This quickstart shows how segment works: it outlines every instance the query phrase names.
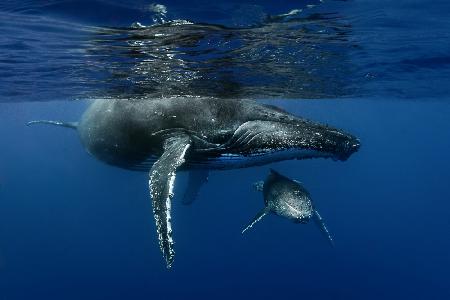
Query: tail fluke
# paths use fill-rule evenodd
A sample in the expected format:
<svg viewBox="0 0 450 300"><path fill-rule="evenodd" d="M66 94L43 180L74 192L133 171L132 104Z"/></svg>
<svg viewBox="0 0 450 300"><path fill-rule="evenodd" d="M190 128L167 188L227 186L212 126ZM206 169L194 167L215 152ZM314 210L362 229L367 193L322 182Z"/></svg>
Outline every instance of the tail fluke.
<svg viewBox="0 0 450 300"><path fill-rule="evenodd" d="M33 120L35 121L31 121L26 124L28 126L36 124L46 124L64 127L68 128L77 129L78 125L78 122L63 122L59 121L41 120Z"/></svg>
<svg viewBox="0 0 450 300"><path fill-rule="evenodd" d="M264 209L260 210L251 222L243 229L242 234L243 234L249 229L253 227L253 225L259 221L266 215L270 212L270 209L266 207Z"/></svg>
<svg viewBox="0 0 450 300"><path fill-rule="evenodd" d="M314 214L313 218L316 224L319 228L321 232L327 239L332 247L334 247L335 246L334 241L331 235L326 226L324 221L320 215L317 210L314 210Z"/></svg>

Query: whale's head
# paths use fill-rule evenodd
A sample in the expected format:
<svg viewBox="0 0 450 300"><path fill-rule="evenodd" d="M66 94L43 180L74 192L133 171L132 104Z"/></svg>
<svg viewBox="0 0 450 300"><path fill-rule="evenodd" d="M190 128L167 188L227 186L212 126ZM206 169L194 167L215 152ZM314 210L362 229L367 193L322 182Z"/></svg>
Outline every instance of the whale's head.
<svg viewBox="0 0 450 300"><path fill-rule="evenodd" d="M283 194L278 196L276 200L277 204L274 209L275 213L280 216L287 218L295 223L299 223L304 224L308 223L314 212L312 203L309 197L309 195L305 194L300 189L293 188L291 191L283 193Z"/></svg>
<svg viewBox="0 0 450 300"><path fill-rule="evenodd" d="M305 131L310 139L310 145L311 149L328 154L332 159L336 160L345 161L353 154L359 150L360 146L360 140L353 135L341 130L324 125L318 124L317 123L309 126L305 126Z"/></svg>
<svg viewBox="0 0 450 300"><path fill-rule="evenodd" d="M357 152L360 146L360 142L358 138L346 132L323 124L317 123L302 119L296 118L297 119L285 121L271 121L259 120L247 122L241 125L235 132L229 143L230 148L235 149L239 154L261 160L268 159L271 161L290 159L302 159L319 157L332 158L333 160L346 161L353 153Z"/></svg>
<svg viewBox="0 0 450 300"><path fill-rule="evenodd" d="M314 212L314 208L309 193L302 185L302 184L287 177L271 169L269 174L265 181L263 191L266 203L275 214L288 219L296 223L308 223Z"/></svg>

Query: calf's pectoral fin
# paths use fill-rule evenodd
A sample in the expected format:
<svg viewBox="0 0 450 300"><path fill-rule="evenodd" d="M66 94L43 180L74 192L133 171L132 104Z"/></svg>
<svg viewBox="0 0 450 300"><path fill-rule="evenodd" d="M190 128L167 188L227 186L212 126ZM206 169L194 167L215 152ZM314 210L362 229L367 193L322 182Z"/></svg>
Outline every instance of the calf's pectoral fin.
<svg viewBox="0 0 450 300"><path fill-rule="evenodd" d="M249 229L253 227L253 225L259 221L266 215L270 212L270 209L267 207L264 208L258 212L251 222L242 230L242 234L246 232Z"/></svg>
<svg viewBox="0 0 450 300"><path fill-rule="evenodd" d="M321 232L329 242L332 247L334 247L334 241L330 233L327 228L323 219L320 215L317 210L314 210L314 214L313 217L314 221L319 228Z"/></svg>
<svg viewBox="0 0 450 300"><path fill-rule="evenodd" d="M155 219L160 248L166 261L168 269L170 268L174 259L174 254L171 221L171 201L173 197L173 190L175 181L176 171L185 161L184 157L191 144L191 140L189 136L185 134L176 134L169 137L165 140L164 151L160 158L155 162L150 171L149 176L149 183L150 193L152 200L153 211Z"/></svg>
<svg viewBox="0 0 450 300"><path fill-rule="evenodd" d="M59 126L73 129L77 129L78 125L78 123L76 122L66 122L47 120L33 120L35 121L31 121L26 124L28 126L38 124L45 124Z"/></svg>

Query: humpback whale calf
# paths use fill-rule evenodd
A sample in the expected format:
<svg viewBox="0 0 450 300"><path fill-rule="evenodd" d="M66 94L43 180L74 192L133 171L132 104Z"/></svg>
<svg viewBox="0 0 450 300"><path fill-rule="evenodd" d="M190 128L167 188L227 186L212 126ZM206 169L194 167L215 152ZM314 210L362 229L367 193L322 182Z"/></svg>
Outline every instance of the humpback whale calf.
<svg viewBox="0 0 450 300"><path fill-rule="evenodd" d="M169 268L173 264L174 254L171 221L171 203L177 170L190 170L207 176L206 170L250 167L287 159L300 159L318 157L328 157L338 160L345 160L360 147L359 140L354 136L334 128L297 117L276 107L251 101L204 98L162 98L137 100L123 99L99 99L94 101L83 114L80 121L72 123L42 120L29 122L28 124L44 123L76 129L83 145L90 154L104 162L122 168L149 172L149 185L160 248ZM185 203L191 202L199 187L205 180L188 180L192 186Z"/></svg>
<svg viewBox="0 0 450 300"><path fill-rule="evenodd" d="M334 242L322 218L314 206L309 193L300 182L288 178L271 169L265 181L261 181L254 184L255 188L263 193L265 207L259 211L252 221L250 222L242 232L243 233L252 227L265 216L271 213L287 218L297 223L301 223L306 224L312 218L332 246L334 246Z"/></svg>

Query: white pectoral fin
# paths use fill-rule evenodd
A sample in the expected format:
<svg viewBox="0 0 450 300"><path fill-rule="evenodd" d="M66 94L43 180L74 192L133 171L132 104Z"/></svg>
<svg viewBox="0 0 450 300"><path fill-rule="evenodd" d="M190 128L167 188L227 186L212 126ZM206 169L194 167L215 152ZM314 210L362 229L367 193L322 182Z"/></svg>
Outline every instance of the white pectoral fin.
<svg viewBox="0 0 450 300"><path fill-rule="evenodd" d="M270 212L270 209L267 207L264 208L258 212L251 222L242 230L242 234L243 234L249 229L253 227L253 225L259 221L266 215Z"/></svg>
<svg viewBox="0 0 450 300"><path fill-rule="evenodd" d="M26 124L28 126L38 124L45 124L59 126L73 129L77 129L78 125L78 122L64 122L60 121L44 120L33 120L35 121L31 121Z"/></svg>
<svg viewBox="0 0 450 300"><path fill-rule="evenodd" d="M173 190L175 181L176 171L185 161L184 157L191 144L191 140L189 136L184 134L178 134L167 138L164 145L164 152L158 160L154 164L149 173L149 183L150 193L152 200L153 211L155 219L160 248L166 261L169 269L174 259L174 254L171 221L171 201L173 197Z"/></svg>
<svg viewBox="0 0 450 300"><path fill-rule="evenodd" d="M316 224L319 228L321 232L329 242L332 247L334 247L334 241L330 233L327 228L323 219L317 210L314 210L314 214L313 218Z"/></svg>
<svg viewBox="0 0 450 300"><path fill-rule="evenodd" d="M198 195L201 188L208 180L209 172L206 170L191 170L193 171L189 171L188 184L183 198L182 203L186 205L189 205L194 202Z"/></svg>

